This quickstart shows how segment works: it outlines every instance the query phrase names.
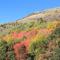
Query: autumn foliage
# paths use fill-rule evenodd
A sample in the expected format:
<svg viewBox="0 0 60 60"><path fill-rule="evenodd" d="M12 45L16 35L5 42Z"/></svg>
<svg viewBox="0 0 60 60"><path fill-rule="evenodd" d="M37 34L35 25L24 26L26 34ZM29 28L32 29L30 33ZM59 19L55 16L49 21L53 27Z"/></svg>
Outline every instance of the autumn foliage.
<svg viewBox="0 0 60 60"><path fill-rule="evenodd" d="M53 48L55 48L55 43L57 43L51 40L55 40L52 38L55 37L57 38L54 32L59 31L57 29L57 25L59 27L60 24L59 21L47 22L44 21L40 22L38 20L38 24L37 22L32 23L30 22L29 24L21 25L20 28L21 28L19 32L19 27L18 29L17 27L15 32L14 30L9 33L10 34L2 35L0 39L1 39L0 44L0 51L1 55L0 53L1 59L2 60L28 60L26 59L30 60L28 59L32 60L33 59L38 60L36 59L40 60L44 60L44 55L46 60L48 58L47 53L47 49L49 54L50 51L49 50L53 49L54 52L54 49ZM26 29L24 32L24 27ZM52 48L51 46L50 48L50 45L54 47ZM58 37L58 33L56 33L57 35ZM60 40L56 41L59 42L59 41ZM42 25L45 24L47 25ZM51 54L50 52L50 54L49 57ZM53 59L52 57L51 59Z"/></svg>

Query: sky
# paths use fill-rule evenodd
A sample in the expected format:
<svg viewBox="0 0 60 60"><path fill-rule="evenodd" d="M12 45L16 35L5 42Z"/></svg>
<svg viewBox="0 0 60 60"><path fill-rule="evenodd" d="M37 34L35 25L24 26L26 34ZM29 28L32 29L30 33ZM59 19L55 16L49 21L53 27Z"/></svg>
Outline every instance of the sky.
<svg viewBox="0 0 60 60"><path fill-rule="evenodd" d="M24 17L33 12L40 11L47 9L58 7L60 7L60 0L0 0L0 23L6 23L16 21L18 19L20 19Z"/></svg>

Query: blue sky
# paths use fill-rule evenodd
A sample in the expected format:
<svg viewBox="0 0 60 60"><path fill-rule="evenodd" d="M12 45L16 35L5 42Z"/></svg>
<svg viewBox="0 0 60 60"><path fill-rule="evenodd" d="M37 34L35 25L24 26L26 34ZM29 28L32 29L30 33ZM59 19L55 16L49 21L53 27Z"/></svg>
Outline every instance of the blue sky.
<svg viewBox="0 0 60 60"><path fill-rule="evenodd" d="M20 18L22 18L27 15L33 12L42 10L51 8L60 7L60 0L0 0L0 23L5 23L14 21Z"/></svg>

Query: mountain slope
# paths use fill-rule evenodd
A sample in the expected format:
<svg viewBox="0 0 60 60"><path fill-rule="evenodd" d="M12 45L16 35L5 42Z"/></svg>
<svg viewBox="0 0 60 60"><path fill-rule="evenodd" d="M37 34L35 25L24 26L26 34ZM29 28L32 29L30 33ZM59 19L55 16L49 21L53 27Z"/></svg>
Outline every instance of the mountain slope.
<svg viewBox="0 0 60 60"><path fill-rule="evenodd" d="M0 60L60 60L60 8L55 8L57 9L52 9L41 12L39 12L31 14L24 18L20 20L18 20L15 22L3 24L0 25Z"/></svg>

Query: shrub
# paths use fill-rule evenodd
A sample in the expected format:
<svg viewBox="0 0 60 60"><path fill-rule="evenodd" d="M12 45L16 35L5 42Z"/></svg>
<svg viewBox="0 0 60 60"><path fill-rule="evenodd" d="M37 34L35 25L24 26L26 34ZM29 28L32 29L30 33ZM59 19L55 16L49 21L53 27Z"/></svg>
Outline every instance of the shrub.
<svg viewBox="0 0 60 60"><path fill-rule="evenodd" d="M9 60L16 60L15 55L13 50L9 51L7 53L8 56L7 56Z"/></svg>
<svg viewBox="0 0 60 60"><path fill-rule="evenodd" d="M0 41L0 60L5 60L6 58L6 47L7 45L5 41L1 40Z"/></svg>
<svg viewBox="0 0 60 60"><path fill-rule="evenodd" d="M47 48L48 40L45 40L47 39L43 36L39 37L37 37L36 40L33 40L30 45L29 50L30 53L35 55L35 60L39 55L40 54L41 54L45 52Z"/></svg>

